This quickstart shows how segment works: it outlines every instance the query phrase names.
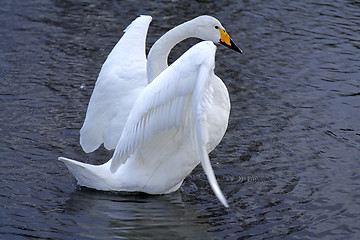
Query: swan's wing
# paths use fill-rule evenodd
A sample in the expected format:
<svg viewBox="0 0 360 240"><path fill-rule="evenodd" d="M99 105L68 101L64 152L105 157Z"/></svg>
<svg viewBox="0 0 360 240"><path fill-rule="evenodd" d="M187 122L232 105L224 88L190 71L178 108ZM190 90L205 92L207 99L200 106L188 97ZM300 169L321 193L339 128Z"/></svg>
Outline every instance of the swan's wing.
<svg viewBox="0 0 360 240"><path fill-rule="evenodd" d="M199 73L196 86L194 90L193 97L193 102L192 106L194 107L196 116L195 117L195 136L197 148L197 153L202 165L203 170L207 176L209 183L216 196L225 207L229 207L228 203L219 186L212 168L206 147L207 144L210 140L208 133L210 131L207 129L208 125L207 123L208 121L206 116L207 108L211 107L212 101L212 90L209 86L210 81L207 80L210 78L214 78L216 77L213 71L215 64L215 60L213 63L212 70L209 74L205 66L201 66ZM215 54L213 58L214 60Z"/></svg>
<svg viewBox="0 0 360 240"><path fill-rule="evenodd" d="M97 149L103 142L106 149L114 149L120 137L128 116L136 99L140 93L147 85L146 74L145 42L148 28L152 18L149 16L141 16L136 19L125 29L125 33L113 49L104 63L100 72L88 106L85 120L80 132L80 144L85 152L91 152Z"/></svg>
<svg viewBox="0 0 360 240"><path fill-rule="evenodd" d="M111 167L112 172L116 172L120 165L126 162L127 158L131 155L145 143L152 140L153 137L160 132L164 133L169 130L175 128L179 129L190 128L190 134L189 141L194 141L194 149L197 153L211 186L219 200L227 207L227 202L220 189L215 177L205 146L209 137L203 123L206 119L204 112L211 102L211 89L209 89L209 79L215 76L213 70L215 66L215 56L216 46L211 42L201 42L190 49L146 87L137 100L131 112L113 156Z"/></svg>

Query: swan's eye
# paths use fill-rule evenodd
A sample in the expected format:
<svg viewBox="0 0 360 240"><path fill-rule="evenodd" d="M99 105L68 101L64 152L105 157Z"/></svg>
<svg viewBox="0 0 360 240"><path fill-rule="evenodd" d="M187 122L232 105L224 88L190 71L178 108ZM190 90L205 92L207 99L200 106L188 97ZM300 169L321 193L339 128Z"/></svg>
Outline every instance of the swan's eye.
<svg viewBox="0 0 360 240"><path fill-rule="evenodd" d="M215 29L218 29L220 27L216 26L215 25Z"/></svg>

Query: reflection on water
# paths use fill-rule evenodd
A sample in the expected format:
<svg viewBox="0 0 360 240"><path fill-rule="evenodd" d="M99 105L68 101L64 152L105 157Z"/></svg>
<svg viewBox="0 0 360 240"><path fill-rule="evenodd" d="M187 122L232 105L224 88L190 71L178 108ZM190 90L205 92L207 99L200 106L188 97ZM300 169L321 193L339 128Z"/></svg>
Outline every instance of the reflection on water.
<svg viewBox="0 0 360 240"><path fill-rule="evenodd" d="M204 239L213 239L208 232L209 225L204 221L197 220L198 214L193 207L185 202L180 192L164 196L151 196L143 194L125 195L119 195L112 193L107 193L91 191L78 191L71 194L71 198L65 203L64 208L67 213L74 215L81 216L77 224L83 229L87 230L80 234L83 237L89 237L97 239L108 239L114 236L122 236L123 238L136 239L183 239L189 236L198 236ZM97 222L92 221L93 217L97 219Z"/></svg>
<svg viewBox="0 0 360 240"><path fill-rule="evenodd" d="M358 239L360 235L360 163L360 78L360 5L358 1L226 1L154 1L140 4L135 1L55 1L5 1L0 11L0 73L1 77L0 100L1 159L0 164L0 239L107 239L112 238L131 239ZM230 208L224 209L213 194L201 168L196 168L185 181L180 191L165 196L133 195L122 195L77 188L71 175L56 159L62 155L94 164L102 163L111 157L111 152L101 149L91 154L83 153L78 142L80 129L94 84L101 65L127 25L140 13L154 16L147 42L148 47L168 29L188 19L204 13L217 16L245 53L240 56L219 45L216 58L216 74L222 78L228 87L232 103L229 128L222 142L210 155L219 183L229 202ZM174 49L170 60L175 59L194 42L187 41Z"/></svg>

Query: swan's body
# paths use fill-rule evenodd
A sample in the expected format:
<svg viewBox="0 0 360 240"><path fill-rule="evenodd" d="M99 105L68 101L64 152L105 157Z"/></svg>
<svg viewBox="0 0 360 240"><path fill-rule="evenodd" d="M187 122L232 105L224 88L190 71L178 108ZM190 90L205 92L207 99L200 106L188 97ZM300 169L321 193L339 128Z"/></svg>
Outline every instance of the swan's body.
<svg viewBox="0 0 360 240"><path fill-rule="evenodd" d="M86 152L94 151L103 143L106 148L115 150L113 157L105 164L96 166L65 158L60 158L74 175L80 185L101 190L141 192L156 194L170 193L178 189L186 176L201 162L213 190L222 203L227 207L227 202L218 185L209 161L208 155L220 142L227 128L230 106L228 92L223 82L214 74L216 46L210 41L202 42L191 48L168 68L167 65L167 56L174 45L188 37L196 37L216 42L223 38L224 29L216 19L208 16L202 16L174 28L157 41L149 52L148 61L145 56L145 39L151 16L140 16L128 27L124 35L109 55L101 70L89 104L85 121L81 131L81 145ZM216 31L208 34L204 29L213 24ZM222 28L222 32L216 28Z"/></svg>

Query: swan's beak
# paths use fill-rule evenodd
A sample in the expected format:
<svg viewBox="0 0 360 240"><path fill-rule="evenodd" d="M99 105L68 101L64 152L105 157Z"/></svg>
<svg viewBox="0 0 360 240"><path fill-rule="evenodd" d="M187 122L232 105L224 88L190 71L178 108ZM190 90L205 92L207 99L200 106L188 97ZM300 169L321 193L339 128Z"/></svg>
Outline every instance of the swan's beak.
<svg viewBox="0 0 360 240"><path fill-rule="evenodd" d="M217 29L220 31L221 37L219 43L242 54L242 50L234 43L226 31L220 28Z"/></svg>

